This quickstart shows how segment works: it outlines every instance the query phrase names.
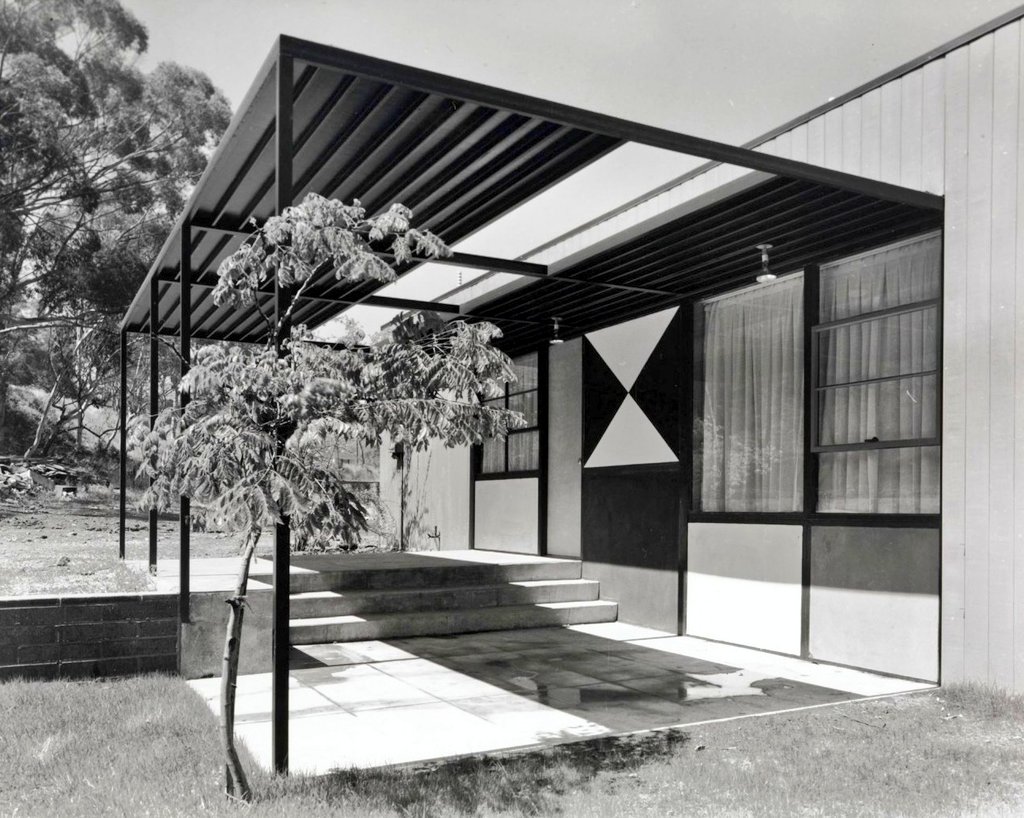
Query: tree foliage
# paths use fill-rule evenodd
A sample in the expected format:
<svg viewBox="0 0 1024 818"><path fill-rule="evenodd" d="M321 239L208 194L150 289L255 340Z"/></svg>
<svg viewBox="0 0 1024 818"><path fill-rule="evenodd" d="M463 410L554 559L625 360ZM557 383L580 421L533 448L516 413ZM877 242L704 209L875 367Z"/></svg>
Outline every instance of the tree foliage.
<svg viewBox="0 0 1024 818"><path fill-rule="evenodd" d="M316 272L330 266L339 280L390 282L396 274L374 249L382 246L399 261L416 254L434 257L450 252L438 237L411 227L411 212L398 204L379 217L368 217L358 203L347 205L312 194L301 204L270 220L250 240L221 264L214 299L244 309L257 309L256 293L279 281L292 295L281 317L265 316L270 338L264 347L209 345L197 349L191 371L181 384L191 397L185 409L169 408L159 414L151 431L143 418L133 429L133 453L141 474L155 480L141 502L151 507L168 508L184 494L205 508L215 524L246 532L257 532L287 516L299 546L316 547L352 537L366 527L366 510L361 497L346 483L335 453L352 440L366 447L378 447L384 435L414 451L439 441L448 446L471 445L523 425L521 414L480 404L480 397L500 395L503 383L515 379L510 360L490 343L500 332L487 323L444 322L435 316L408 316L395 331L366 343L361 332L350 328L345 341L333 349L311 342L303 327L288 328L293 308ZM286 337L281 355L275 348L274 337Z"/></svg>
<svg viewBox="0 0 1024 818"><path fill-rule="evenodd" d="M226 101L202 72L166 62L147 74L137 68L137 60L147 47L146 29L116 0L0 0L0 436L7 388L23 345L44 342L37 331L56 326L110 330L129 302L191 186L205 166L209 150L226 126L231 112Z"/></svg>

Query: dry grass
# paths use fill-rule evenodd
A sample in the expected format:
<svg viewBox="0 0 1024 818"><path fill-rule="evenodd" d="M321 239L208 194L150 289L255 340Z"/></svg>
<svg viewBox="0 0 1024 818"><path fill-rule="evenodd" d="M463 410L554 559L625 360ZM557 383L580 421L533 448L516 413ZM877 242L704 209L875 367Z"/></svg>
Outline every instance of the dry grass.
<svg viewBox="0 0 1024 818"><path fill-rule="evenodd" d="M61 500L44 493L31 498L24 505L6 504L0 509L0 555L5 569L0 575L0 596L35 594L55 595L73 593L129 592L150 589L148 577L143 573L132 570L118 559L118 539L117 492L109 488L94 485L73 499ZM231 535L209 532L194 532L192 539L192 553L194 557L233 556L239 553L238 539ZM126 555L129 560L146 560L148 553L148 525L142 514L135 510L134 497L130 497L127 524ZM161 517L158 523L158 541L161 557L176 558L179 543L177 519Z"/></svg>
<svg viewBox="0 0 1024 818"><path fill-rule="evenodd" d="M436 816L493 815L645 816L650 815L1017 815L1024 812L1024 700L977 688L961 688L700 727L687 732L574 745L502 759L469 759L418 771L347 772L316 778L277 778L255 771L257 803L247 808L227 803L220 792L222 772L214 718L179 679L155 676L93 683L9 683L0 687L0 814L22 816L169 815Z"/></svg>

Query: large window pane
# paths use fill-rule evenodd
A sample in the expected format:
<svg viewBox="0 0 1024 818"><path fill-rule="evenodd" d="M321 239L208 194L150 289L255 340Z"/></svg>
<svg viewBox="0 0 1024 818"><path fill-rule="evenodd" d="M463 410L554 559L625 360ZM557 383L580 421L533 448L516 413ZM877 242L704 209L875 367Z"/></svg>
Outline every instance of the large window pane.
<svg viewBox="0 0 1024 818"><path fill-rule="evenodd" d="M533 431L510 434L508 440L508 471L512 472L527 471L532 471L539 468L539 432Z"/></svg>
<svg viewBox="0 0 1024 818"><path fill-rule="evenodd" d="M502 439L491 438L484 441L482 449L481 471L486 474L495 473L499 473L505 471L505 441Z"/></svg>
<svg viewBox="0 0 1024 818"><path fill-rule="evenodd" d="M508 384L509 393L521 392L527 390L534 390L538 388L538 359L537 352L514 358L513 365L517 380Z"/></svg>
<svg viewBox="0 0 1024 818"><path fill-rule="evenodd" d="M819 383L823 385L848 383L877 378L935 370L938 363L938 345L937 341L938 319L936 306L929 306L902 313L860 321L816 332L819 360Z"/></svg>
<svg viewBox="0 0 1024 818"><path fill-rule="evenodd" d="M897 440L930 439L937 437L937 375L925 375L902 378L866 384L836 387L818 391L820 426L818 445L826 446Z"/></svg>
<svg viewBox="0 0 1024 818"><path fill-rule="evenodd" d="M938 513L940 509L940 448L935 446L823 453L819 455L819 511L858 513Z"/></svg>
<svg viewBox="0 0 1024 818"><path fill-rule="evenodd" d="M803 277L799 274L729 296L710 300L699 305L698 325L703 327L698 337L703 378L696 391L699 419L695 430L696 476L700 509L710 511L797 511L802 507L803 408Z"/></svg>
<svg viewBox="0 0 1024 818"><path fill-rule="evenodd" d="M822 267L820 279L820 319L823 323L936 298L939 294L941 262L941 242L938 236L932 235L900 243L886 248Z"/></svg>
<svg viewBox="0 0 1024 818"><path fill-rule="evenodd" d="M938 403L939 311L937 303L941 273L941 239L937 234L900 243L821 268L821 321L844 321L841 325L816 331L818 361L814 372L817 402L816 439L819 446L848 448L819 452L819 511L875 513L937 513L939 509L939 447L871 448L877 443L900 441L933 442L939 435ZM881 310L898 310L878 317L870 314Z"/></svg>
<svg viewBox="0 0 1024 818"><path fill-rule="evenodd" d="M499 474L509 472L535 471L539 469L539 432L519 430L509 434L508 440L488 440L482 446L480 460L480 474ZM524 416L528 429L537 427L539 423L539 406L538 353L530 353L513 359L513 366L517 379L506 384L502 396L484 401L486 405L509 409L520 413Z"/></svg>
<svg viewBox="0 0 1024 818"><path fill-rule="evenodd" d="M537 408L538 400L536 391L532 391L518 394L513 394L509 396L508 408L514 411L521 412L524 416L526 420L527 426L536 426L538 421Z"/></svg>

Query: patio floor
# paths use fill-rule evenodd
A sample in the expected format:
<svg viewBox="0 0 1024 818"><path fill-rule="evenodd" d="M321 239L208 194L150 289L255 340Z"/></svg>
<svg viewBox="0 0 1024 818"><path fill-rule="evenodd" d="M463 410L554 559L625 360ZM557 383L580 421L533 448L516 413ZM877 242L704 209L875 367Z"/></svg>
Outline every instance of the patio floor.
<svg viewBox="0 0 1024 818"><path fill-rule="evenodd" d="M290 770L315 775L332 769L418 762L469 754L530 748L599 736L763 715L869 697L929 689L931 685L800 660L619 623L592 625L294 647L290 684ZM271 767L270 673L239 678L235 731L261 766ZM200 679L189 683L218 713L219 679Z"/></svg>

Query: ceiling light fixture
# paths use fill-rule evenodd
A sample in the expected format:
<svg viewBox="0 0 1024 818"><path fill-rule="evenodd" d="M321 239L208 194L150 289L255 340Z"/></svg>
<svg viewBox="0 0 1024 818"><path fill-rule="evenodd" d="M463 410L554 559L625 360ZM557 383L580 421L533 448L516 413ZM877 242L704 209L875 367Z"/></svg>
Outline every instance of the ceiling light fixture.
<svg viewBox="0 0 1024 818"><path fill-rule="evenodd" d="M767 283L776 280L777 276L769 269L769 258L768 251L772 249L774 245L768 244L760 244L755 247L761 252L761 271L756 277L757 283Z"/></svg>
<svg viewBox="0 0 1024 818"><path fill-rule="evenodd" d="M559 338L560 321L559 317L553 317L553 331L552 338L549 343L552 345L563 344L563 339Z"/></svg>

